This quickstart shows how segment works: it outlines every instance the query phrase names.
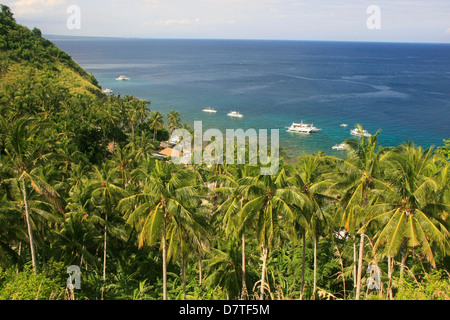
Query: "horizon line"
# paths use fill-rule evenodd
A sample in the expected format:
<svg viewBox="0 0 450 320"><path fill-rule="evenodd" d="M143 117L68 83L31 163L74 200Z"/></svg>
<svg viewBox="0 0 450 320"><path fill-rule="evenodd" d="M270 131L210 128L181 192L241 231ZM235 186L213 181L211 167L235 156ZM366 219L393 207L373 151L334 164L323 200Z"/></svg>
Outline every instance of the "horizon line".
<svg viewBox="0 0 450 320"><path fill-rule="evenodd" d="M319 39L315 40L309 39L278 39L256 38L189 38L175 37L171 38L161 37L162 38L156 37L130 36L99 36L83 35L43 34L43 36L48 37L57 37L80 38L105 39L144 40L210 40L221 41L219 40L228 41L272 41L295 42L325 42L356 43L377 43L381 44L385 43L394 44L431 44L446 45L450 45L450 42L437 42L415 41L388 41L384 40L376 41L352 40L329 40Z"/></svg>

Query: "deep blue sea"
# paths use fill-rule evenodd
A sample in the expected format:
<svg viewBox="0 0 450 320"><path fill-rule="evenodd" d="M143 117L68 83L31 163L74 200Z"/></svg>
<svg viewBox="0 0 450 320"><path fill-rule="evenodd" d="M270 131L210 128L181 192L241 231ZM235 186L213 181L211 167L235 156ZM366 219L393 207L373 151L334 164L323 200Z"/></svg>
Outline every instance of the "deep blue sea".
<svg viewBox="0 0 450 320"><path fill-rule="evenodd" d="M47 37L73 57L79 64L96 77L100 85L124 96L128 94L151 100L150 110L166 114L171 110L179 110L183 120L192 126L194 120L202 120L204 128L232 129L280 129L280 144L292 156L319 151L339 156L343 151L334 151L331 147L351 137L350 130L358 123L373 134L380 129L379 141L382 146L395 146L409 140L420 146L441 146L444 139L450 139L450 44L372 43L344 42L229 40L175 40ZM319 132L309 135L286 132L286 127L302 120L323 129ZM241 119L226 117L230 110L240 111L245 117ZM204 107L213 107L219 112L210 115L201 111ZM129 77L130 81L115 81L120 74ZM347 128L340 127L342 123L348 124Z"/></svg>

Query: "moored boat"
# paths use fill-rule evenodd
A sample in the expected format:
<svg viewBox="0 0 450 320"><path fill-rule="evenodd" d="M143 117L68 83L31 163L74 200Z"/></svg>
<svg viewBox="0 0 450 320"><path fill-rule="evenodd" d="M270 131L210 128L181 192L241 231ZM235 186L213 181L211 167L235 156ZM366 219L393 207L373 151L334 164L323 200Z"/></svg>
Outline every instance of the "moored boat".
<svg viewBox="0 0 450 320"><path fill-rule="evenodd" d="M236 111L230 111L227 115L231 117L242 118L243 116L242 114Z"/></svg>
<svg viewBox="0 0 450 320"><path fill-rule="evenodd" d="M118 81L122 81L129 80L131 79L123 75L122 75L117 78L115 79Z"/></svg>
<svg viewBox="0 0 450 320"><path fill-rule="evenodd" d="M201 111L211 113L215 113L218 111L210 107L208 107L204 109Z"/></svg>
<svg viewBox="0 0 450 320"><path fill-rule="evenodd" d="M302 119L301 123L296 123L294 122L291 126L287 128L287 132L304 133L310 133L319 131L322 130L316 127L312 124L304 124Z"/></svg>

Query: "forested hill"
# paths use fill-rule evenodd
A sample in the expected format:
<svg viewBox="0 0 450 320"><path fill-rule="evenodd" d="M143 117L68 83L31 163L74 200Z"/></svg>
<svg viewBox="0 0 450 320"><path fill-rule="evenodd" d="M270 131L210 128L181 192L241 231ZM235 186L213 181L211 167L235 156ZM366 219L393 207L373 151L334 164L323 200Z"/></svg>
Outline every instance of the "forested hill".
<svg viewBox="0 0 450 320"><path fill-rule="evenodd" d="M9 151L4 147L8 142L7 136L21 125L23 129L33 127L28 125L31 120L39 128L38 141L45 141L46 147L40 149L54 155L60 153L62 145L67 156L75 156L78 160L92 164L99 164L112 154L108 150L108 145L124 145L128 143L127 134L142 131L147 125L142 123L149 114L148 101L142 101L131 96L120 97L104 95L95 78L84 70L67 54L50 41L42 37L40 29L35 28L31 30L17 23L8 7L0 3L0 121L0 157ZM24 118L27 122L26 126L21 122ZM28 131L21 134L30 134Z"/></svg>
<svg viewBox="0 0 450 320"><path fill-rule="evenodd" d="M89 74L76 63L68 54L61 50L50 41L42 37L42 33L39 29L35 28L31 30L24 26L17 24L10 9L6 5L1 5L0 22L0 76L3 84L9 84L26 80L49 82L66 87L72 93L91 93L99 96L103 95L94 76Z"/></svg>

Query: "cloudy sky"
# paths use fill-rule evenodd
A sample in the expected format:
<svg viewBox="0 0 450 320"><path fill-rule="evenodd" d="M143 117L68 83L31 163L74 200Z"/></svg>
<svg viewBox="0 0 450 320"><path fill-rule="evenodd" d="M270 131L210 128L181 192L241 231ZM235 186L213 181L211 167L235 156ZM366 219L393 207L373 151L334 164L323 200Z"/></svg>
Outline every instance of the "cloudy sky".
<svg viewBox="0 0 450 320"><path fill-rule="evenodd" d="M11 8L18 22L31 28L37 26L45 34L64 35L163 38L275 39L302 40L372 41L417 42L441 42L450 43L450 0L426 0L422 1L408 0L126 0L0 0L4 4ZM79 29L72 29L67 26L67 20L73 22L79 21ZM71 5L79 8L80 15L74 16L74 11L66 11ZM379 7L379 14L368 9L374 6Z"/></svg>

